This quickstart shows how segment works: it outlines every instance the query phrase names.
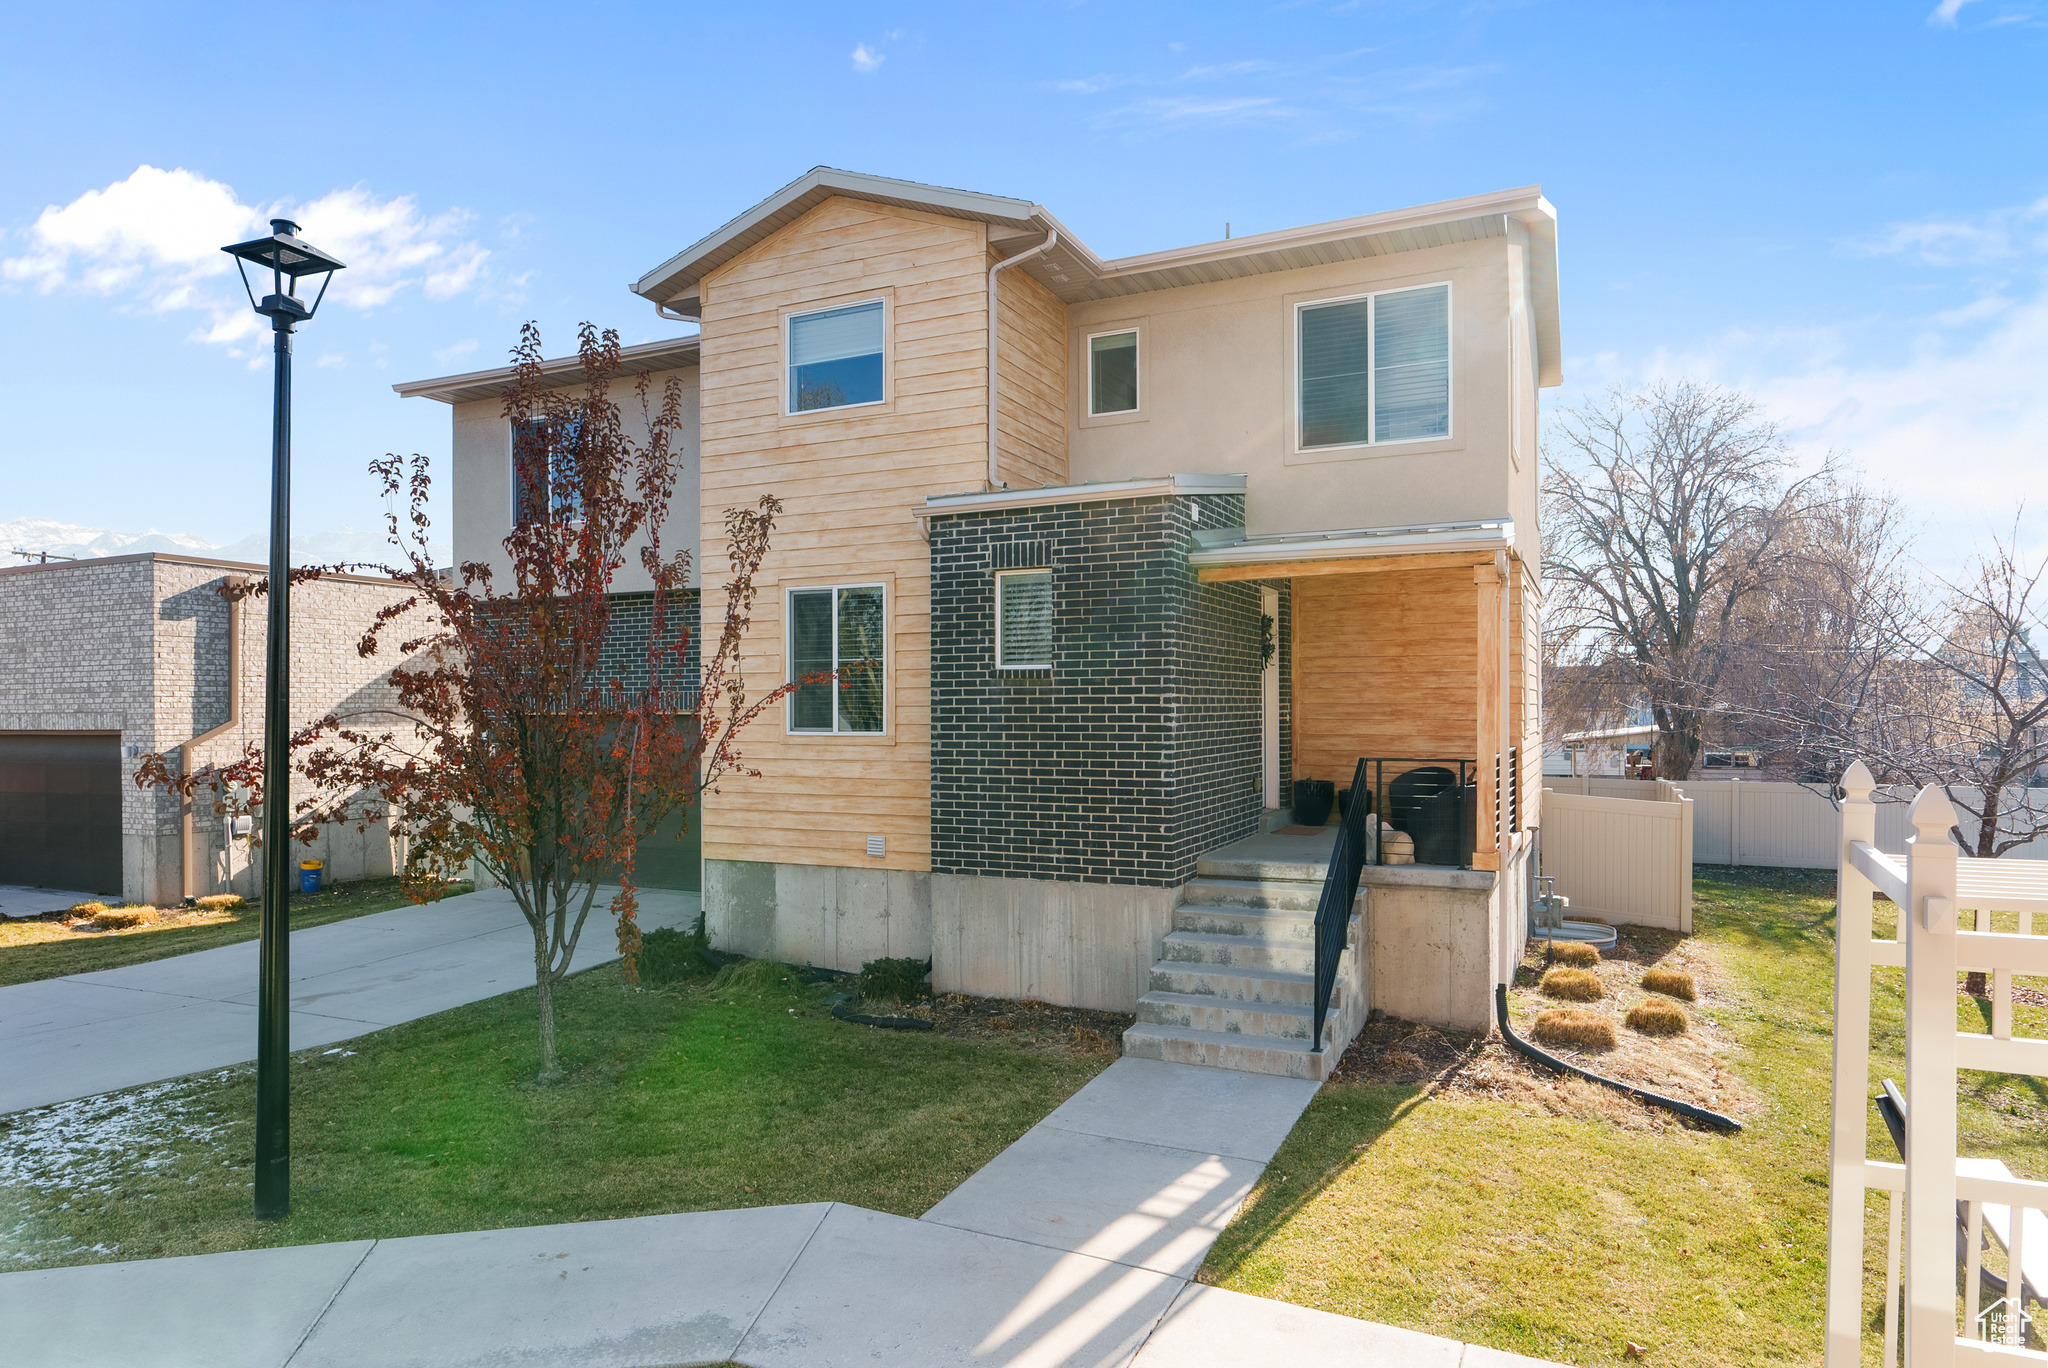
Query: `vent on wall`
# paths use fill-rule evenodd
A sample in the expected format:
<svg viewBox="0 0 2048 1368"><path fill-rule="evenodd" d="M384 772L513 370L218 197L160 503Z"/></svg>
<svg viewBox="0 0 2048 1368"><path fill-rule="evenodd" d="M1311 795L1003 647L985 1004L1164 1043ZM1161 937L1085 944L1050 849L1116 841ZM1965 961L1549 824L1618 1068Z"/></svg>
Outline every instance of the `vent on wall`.
<svg viewBox="0 0 2048 1368"><path fill-rule="evenodd" d="M866 838L866 854L871 857L883 857L886 853L886 838L881 835L871 835Z"/></svg>

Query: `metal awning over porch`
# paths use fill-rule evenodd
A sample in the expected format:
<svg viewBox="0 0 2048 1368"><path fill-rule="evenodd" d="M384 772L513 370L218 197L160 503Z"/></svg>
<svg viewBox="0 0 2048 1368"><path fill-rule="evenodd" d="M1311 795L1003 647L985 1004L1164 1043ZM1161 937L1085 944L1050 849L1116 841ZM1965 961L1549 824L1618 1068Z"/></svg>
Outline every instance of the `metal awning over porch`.
<svg viewBox="0 0 2048 1368"><path fill-rule="evenodd" d="M1515 528L1511 518L1428 525L1264 535L1203 547L1189 556L1202 582L1220 582L1407 569L1432 569L1491 564L1515 547Z"/></svg>

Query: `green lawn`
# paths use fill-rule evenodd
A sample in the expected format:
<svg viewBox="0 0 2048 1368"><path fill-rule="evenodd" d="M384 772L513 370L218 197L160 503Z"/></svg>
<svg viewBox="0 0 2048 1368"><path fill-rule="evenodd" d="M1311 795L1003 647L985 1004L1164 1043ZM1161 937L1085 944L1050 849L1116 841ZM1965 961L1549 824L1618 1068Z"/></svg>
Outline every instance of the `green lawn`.
<svg viewBox="0 0 2048 1368"><path fill-rule="evenodd" d="M1657 1365L1818 1364L1825 1250L1834 918L1831 872L1698 869L1694 950L1718 966L1719 992L1697 1008L1730 1041L1724 1065L1762 1099L1742 1135L1623 1126L1591 1114L1571 1115L1473 1090L1385 1084L1331 1084L1318 1096L1204 1266L1204 1279L1233 1289L1574 1364L1622 1364L1631 1340ZM1961 1098L1963 1151L2001 1156L2020 1177L2048 1178L2048 1095L2039 1081L1966 1074ZM1899 972L1878 974L1873 1077L1903 1078ZM2048 1033L2048 1008L2018 1008L2015 1030ZM1479 1071L1522 1068L1495 1044L1472 1060ZM1872 1110L1872 1155L1895 1158ZM1982 1031L1979 1004L1959 998L1959 1020ZM1883 1227L1872 1220L1873 1251Z"/></svg>
<svg viewBox="0 0 2048 1368"><path fill-rule="evenodd" d="M556 995L567 1083L537 1089L532 990L505 995L297 1058L293 1069L294 1209L287 1220L259 1226L250 1216L253 1074L246 1068L0 1118L0 1267L31 1268L103 1260L833 1199L918 1216L1096 1074L1115 1056L1092 1043L1078 1053L1030 1043L881 1030L833 1021L819 1003L828 989L775 979L764 989L714 988L705 979L646 991L626 988L615 965L569 978Z"/></svg>
<svg viewBox="0 0 2048 1368"><path fill-rule="evenodd" d="M259 933L259 908L249 904L230 915L113 932L75 932L53 922L23 921L0 924L0 986L120 967L252 939ZM343 883L317 895L294 894L290 900L291 925L296 931L409 904L395 877ZM471 891L468 883L450 885L450 895Z"/></svg>

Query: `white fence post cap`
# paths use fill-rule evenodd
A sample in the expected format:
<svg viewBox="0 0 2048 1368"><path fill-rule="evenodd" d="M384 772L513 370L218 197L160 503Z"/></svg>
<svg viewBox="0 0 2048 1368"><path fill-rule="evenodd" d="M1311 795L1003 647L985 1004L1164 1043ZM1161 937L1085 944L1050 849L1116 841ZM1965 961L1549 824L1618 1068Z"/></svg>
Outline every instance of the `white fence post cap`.
<svg viewBox="0 0 2048 1368"><path fill-rule="evenodd" d="M1954 807L1939 787L1930 784L1922 788L1912 804L1909 815L1912 823L1920 833L1931 838L1956 824L1957 818Z"/></svg>
<svg viewBox="0 0 2048 1368"><path fill-rule="evenodd" d="M1840 785L1846 797L1854 801L1866 799L1875 786L1875 779L1865 764L1860 759L1852 762L1841 777Z"/></svg>

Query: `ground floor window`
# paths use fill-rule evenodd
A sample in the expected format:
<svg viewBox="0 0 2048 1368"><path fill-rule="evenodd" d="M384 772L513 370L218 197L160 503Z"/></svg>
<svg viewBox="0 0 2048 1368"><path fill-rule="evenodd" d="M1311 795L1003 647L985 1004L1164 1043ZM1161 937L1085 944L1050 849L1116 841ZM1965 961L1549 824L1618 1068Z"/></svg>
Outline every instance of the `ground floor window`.
<svg viewBox="0 0 2048 1368"><path fill-rule="evenodd" d="M1052 663L1052 573L1048 568L999 572L996 577L997 619L997 665L1004 669L1048 670Z"/></svg>
<svg viewBox="0 0 2048 1368"><path fill-rule="evenodd" d="M792 682L836 672L837 677L798 684L789 704L789 728L792 732L870 734L883 732L886 671L884 588L880 584L793 589L788 593L789 651Z"/></svg>

